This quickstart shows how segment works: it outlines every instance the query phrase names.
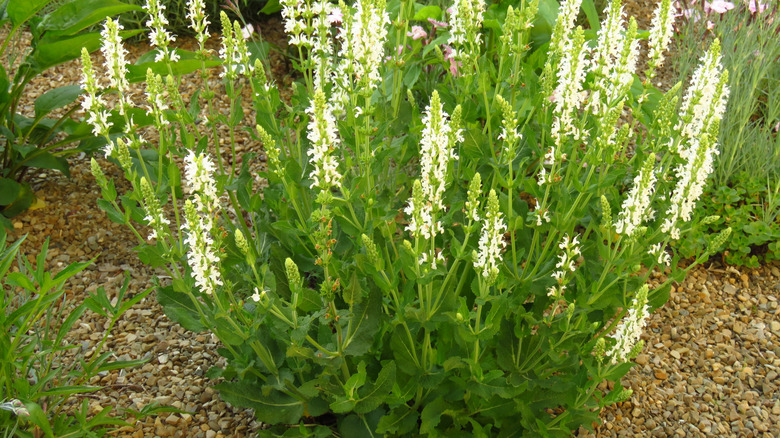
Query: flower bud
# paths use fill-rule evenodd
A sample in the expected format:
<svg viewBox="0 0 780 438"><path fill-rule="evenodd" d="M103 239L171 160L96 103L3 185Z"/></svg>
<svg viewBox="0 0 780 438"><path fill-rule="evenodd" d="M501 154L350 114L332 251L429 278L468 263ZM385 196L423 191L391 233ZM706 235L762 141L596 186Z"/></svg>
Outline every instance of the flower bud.
<svg viewBox="0 0 780 438"><path fill-rule="evenodd" d="M467 197L467 201L465 205L466 209L466 215L470 220L479 221L480 219L478 212L479 206L479 199L481 192L481 174L476 173L469 184Z"/></svg>
<svg viewBox="0 0 780 438"><path fill-rule="evenodd" d="M246 256L249 254L249 247L246 238L243 233L240 229L236 229L234 235L235 241L237 246L243 255Z"/></svg>
<svg viewBox="0 0 780 438"><path fill-rule="evenodd" d="M301 279L299 271L297 266L294 261L290 258L286 258L285 263L286 274L291 290L296 289L301 286Z"/></svg>
<svg viewBox="0 0 780 438"><path fill-rule="evenodd" d="M376 245L371 238L362 233L361 238L366 251L366 254L370 262L375 268L379 270L383 269L383 261L380 256L377 249Z"/></svg>
<svg viewBox="0 0 780 438"><path fill-rule="evenodd" d="M104 188L108 185L107 180L99 164L94 157L91 160L91 171L100 188Z"/></svg>
<svg viewBox="0 0 780 438"><path fill-rule="evenodd" d="M567 320L570 320L572 317L574 313L575 308L575 304L572 302L571 304L570 302L565 312Z"/></svg>
<svg viewBox="0 0 780 438"><path fill-rule="evenodd" d="M611 212L611 208L609 203L606 197L603 194L601 197L602 219L602 225L608 230L611 226L612 221Z"/></svg>
<svg viewBox="0 0 780 438"><path fill-rule="evenodd" d="M709 225L715 223L720 219L720 215L713 215L705 217L702 221L702 225Z"/></svg>
<svg viewBox="0 0 780 438"><path fill-rule="evenodd" d="M639 340L632 348L627 356L627 359L632 360L634 359L640 354L644 347L644 340Z"/></svg>
<svg viewBox="0 0 780 438"><path fill-rule="evenodd" d="M711 244L708 249L711 253L712 252L716 251L723 246L729 237L732 231L731 227L729 227L719 233L713 240Z"/></svg>
<svg viewBox="0 0 780 438"><path fill-rule="evenodd" d="M605 355L606 351L606 342L604 337L600 337L596 342L596 343L593 350L593 354L597 357L602 357Z"/></svg>

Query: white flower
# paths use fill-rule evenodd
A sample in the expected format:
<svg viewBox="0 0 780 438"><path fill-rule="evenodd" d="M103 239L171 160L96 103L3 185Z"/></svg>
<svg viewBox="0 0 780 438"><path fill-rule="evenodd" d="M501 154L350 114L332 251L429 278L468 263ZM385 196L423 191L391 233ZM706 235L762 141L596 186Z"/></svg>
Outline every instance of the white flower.
<svg viewBox="0 0 780 438"><path fill-rule="evenodd" d="M556 298L561 298L567 284L571 281L570 274L576 270L576 258L581 255L579 236L575 236L572 240L566 233L557 247L562 250L558 257L558 262L555 267L559 269L555 271L550 275L556 280L556 284L548 288L548 296L552 296Z"/></svg>
<svg viewBox="0 0 780 438"><path fill-rule="evenodd" d="M148 222L151 229L148 239L152 239L165 238L170 232L169 228L170 220L165 217L159 203L151 184L145 177L141 177L140 185L143 198L144 209L147 213L143 220Z"/></svg>
<svg viewBox="0 0 780 438"><path fill-rule="evenodd" d="M188 246L187 259L197 286L204 293L211 295L215 291L217 286L223 285L221 274L218 268L220 260L217 256L217 250L214 246L214 242L209 232L208 225L204 222L205 216L198 212L203 210L203 206L198 206L199 198L195 197L195 204L189 199L185 201L185 215L184 230L186 234L185 242Z"/></svg>
<svg viewBox="0 0 780 438"><path fill-rule="evenodd" d="M633 181L633 185L622 205L622 209L614 226L617 233L623 233L629 237L633 236L639 226L640 227L643 221L649 219L653 212L650 208L651 197L655 190L656 176L656 172L654 171L655 155L651 153L646 160L643 167Z"/></svg>
<svg viewBox="0 0 780 438"><path fill-rule="evenodd" d="M191 150L185 159L185 188L187 192L195 195L198 212L209 217L209 225L208 229L210 230L212 225L211 218L218 205L218 199L216 183L213 177L215 166L207 154L203 153L197 155Z"/></svg>
<svg viewBox="0 0 780 438"><path fill-rule="evenodd" d="M724 113L729 92L727 85L727 72L723 70L720 51L720 42L716 39L712 44L709 51L702 56L699 66L692 76L689 87L684 97L680 112L682 116L679 123L675 126L675 130L680 130L682 136L688 139L694 139L699 137L701 132L709 131L715 120L720 120ZM684 159L685 151L679 150Z"/></svg>
<svg viewBox="0 0 780 438"><path fill-rule="evenodd" d="M367 0L358 0L355 5L356 9L349 23L345 23L339 35L341 42L341 48L338 55L344 59L339 66L339 71L336 76L346 77L353 74L360 84L359 89L367 93L376 88L380 78L379 68L382 63L390 19L383 2Z"/></svg>
<svg viewBox="0 0 780 438"><path fill-rule="evenodd" d="M583 91L583 82L587 73L588 61L586 57L589 51L582 28L578 27L575 32L573 38L566 40L563 50L563 56L559 64L557 73L558 83L554 93L556 97L553 112L554 121L551 130L551 134L555 140L555 144L559 147L563 144L563 136L570 135L576 140L580 138L582 133L578 127L574 126L574 122L585 98Z"/></svg>
<svg viewBox="0 0 780 438"><path fill-rule="evenodd" d="M266 295L267 291L265 290L260 291L257 287L256 289L255 287L253 295L251 295L251 299L255 302L258 302Z"/></svg>
<svg viewBox="0 0 780 438"><path fill-rule="evenodd" d="M205 5L204 0L190 0L188 1L186 18L190 20L190 27L196 32L196 38L201 46L202 47L209 36L207 32L207 28L210 23L207 19L205 12L204 13Z"/></svg>
<svg viewBox="0 0 780 438"><path fill-rule="evenodd" d="M696 202L703 192L705 181L713 169L713 156L718 153L717 145L708 134L702 134L702 141L694 139L689 150L688 161L676 167L675 172L678 180L671 197L669 209L665 212L667 216L661 226L661 232L669 232L672 239L680 239L679 221L685 222L689 221Z"/></svg>
<svg viewBox="0 0 780 438"><path fill-rule="evenodd" d="M324 93L321 89L317 89L309 107L306 111L309 116L308 133L307 137L311 143L311 147L307 152L314 169L309 176L313 181L310 187L318 187L322 190L329 190L333 187L340 187L342 175L338 172L338 162L331 152L337 149L340 143L332 107L326 100Z"/></svg>
<svg viewBox="0 0 780 438"><path fill-rule="evenodd" d="M158 48L159 52L155 58L155 62L167 61L174 62L179 61L179 55L173 50L168 49L169 44L176 40L175 36L168 32L165 28L169 23L163 12L166 8L164 4L160 4L158 0L147 0L143 8L150 16L145 25L151 29L149 37L151 46Z"/></svg>
<svg viewBox="0 0 780 438"><path fill-rule="evenodd" d="M610 336L617 342L606 354L611 360L613 364L626 361L641 335L643 329L646 324L646 319L649 315L649 307L647 303L648 285L643 285L633 300L632 305L627 315L619 324L614 335Z"/></svg>
<svg viewBox="0 0 780 438"><path fill-rule="evenodd" d="M451 7L449 16L450 36L448 40L448 45L452 46L455 60L470 65L474 64L479 54L479 49L481 45L481 35L480 30L482 26L485 4L485 0L456 0L454 5ZM468 75L473 73L472 69L466 69L460 73Z"/></svg>
<svg viewBox="0 0 780 438"><path fill-rule="evenodd" d="M671 0L662 0L656 9L653 16L648 45L650 50L648 55L649 61L649 78L655 77L655 68L660 67L664 62L664 53L670 43L673 32L675 15L675 9L671 5Z"/></svg>
<svg viewBox="0 0 780 438"><path fill-rule="evenodd" d="M502 219L497 196L495 190L491 189L488 198L487 209L479 242L479 252L477 258L474 262L475 269L480 270L483 277L488 279L488 284L494 283L498 275L499 271L498 264L501 259L501 250L507 245L503 239L503 235L507 227Z"/></svg>
<svg viewBox="0 0 780 438"><path fill-rule="evenodd" d="M655 257L658 264L662 264L670 267L671 259L671 255L664 250L663 244L659 242L659 243L650 246L647 253Z"/></svg>
<svg viewBox="0 0 780 438"><path fill-rule="evenodd" d="M432 204L434 211L444 210L442 199L448 180L449 161L459 159L455 152L455 143L463 141L462 130L458 128L454 133L447 120L448 114L443 109L438 92L434 90L429 104L426 108L422 120L424 126L420 143L420 162L423 197Z"/></svg>
<svg viewBox="0 0 780 438"><path fill-rule="evenodd" d="M220 74L220 77L224 77L230 80L235 80L240 73L248 77L254 69L253 65L249 60L248 51L245 40L242 35L240 25L237 21L233 24L228 18L226 13L223 10L220 15L222 26L222 44L219 53L223 63L223 70Z"/></svg>
<svg viewBox="0 0 780 438"><path fill-rule="evenodd" d="M126 110L131 106L125 95L128 86L128 82L126 76L128 71L126 57L128 53L124 46L119 32L124 28L117 22L108 17L103 26L101 33L101 41L102 39L101 51L105 59L104 64L108 74L109 87L115 88L120 95L119 110L120 114L125 114Z"/></svg>

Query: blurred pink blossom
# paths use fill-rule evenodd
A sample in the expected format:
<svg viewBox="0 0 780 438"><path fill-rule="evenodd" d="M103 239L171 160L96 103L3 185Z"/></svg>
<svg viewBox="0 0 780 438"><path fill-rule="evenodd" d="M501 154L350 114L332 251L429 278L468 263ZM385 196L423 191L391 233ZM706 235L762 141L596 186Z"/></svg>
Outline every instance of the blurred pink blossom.
<svg viewBox="0 0 780 438"><path fill-rule="evenodd" d="M705 1L705 9L709 8L711 10L717 13L722 14L734 8L734 4L728 1L720 0L715 0L708 5Z"/></svg>
<svg viewBox="0 0 780 438"><path fill-rule="evenodd" d="M450 69L449 67L450 73L454 76L458 77L458 68L462 63L457 61L456 62L454 49L450 46L445 44L443 45L444 49L443 53L444 55L444 59L450 63Z"/></svg>
<svg viewBox="0 0 780 438"><path fill-rule="evenodd" d="M442 28L446 28L449 26L447 22L439 21L435 20L431 18L428 18L428 20L434 27L435 28L437 27Z"/></svg>
<svg viewBox="0 0 780 438"><path fill-rule="evenodd" d="M411 32L407 32L407 36L408 36L412 37L414 41L415 40L422 39L427 37L427 34L425 30L420 26L412 26Z"/></svg>
<svg viewBox="0 0 780 438"><path fill-rule="evenodd" d="M768 5L765 3L760 3L759 4L757 0L747 0L748 3L748 7L751 13L755 14L757 12L762 12L766 10Z"/></svg>

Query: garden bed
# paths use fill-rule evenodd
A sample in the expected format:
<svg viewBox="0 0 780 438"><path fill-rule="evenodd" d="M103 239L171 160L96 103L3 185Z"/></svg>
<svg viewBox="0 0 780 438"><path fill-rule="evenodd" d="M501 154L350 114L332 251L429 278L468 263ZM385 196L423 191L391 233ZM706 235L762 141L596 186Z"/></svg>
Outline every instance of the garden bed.
<svg viewBox="0 0 780 438"><path fill-rule="evenodd" d="M693 270L683 283L674 285L669 302L651 316L643 337L646 347L622 382L635 391L628 401L606 408L601 415L602 424L596 428L595 436L780 436L780 420L780 305L780 264L767 265L757 269L737 269L714 262ZM192 333L169 321L152 295L127 312L116 328L106 348L116 353L118 359L149 358L144 366L108 373L92 383L106 386L102 391L86 395L94 412L110 406L138 410L153 401L190 412L150 417L135 427L121 430L116 436L244 437L261 427L250 410L234 409L221 400L212 387L215 382L204 376L210 367L220 364L217 339L208 333ZM71 280L67 296L77 302L102 285L110 295L117 293L126 272L130 274L130 295L153 287L151 277L161 274L140 263L133 250L135 239L127 229L111 222L96 205L101 193L89 171L89 156L71 157L71 179L53 171L38 171L29 179L40 201L35 208L13 219L15 238L28 233L22 252L33 258L46 238L50 238L49 265L54 271L73 262L97 258L96 262ZM105 328L101 319L87 314L76 326L72 340L89 353ZM41 92L59 85L78 83L80 64L74 62L59 67L36 85ZM124 180L118 170L106 161L100 162L117 180ZM247 139L245 149L260 151L258 145ZM149 49L143 46L135 48L136 55ZM593 436L582 430L578 436Z"/></svg>

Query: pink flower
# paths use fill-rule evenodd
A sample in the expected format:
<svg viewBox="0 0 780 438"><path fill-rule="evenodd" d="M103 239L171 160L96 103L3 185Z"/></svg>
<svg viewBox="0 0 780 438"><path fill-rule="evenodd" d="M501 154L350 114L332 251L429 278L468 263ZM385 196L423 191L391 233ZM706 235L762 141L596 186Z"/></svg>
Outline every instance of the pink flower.
<svg viewBox="0 0 780 438"><path fill-rule="evenodd" d="M734 4L728 1L720 0L715 0L709 4L709 8L714 12L722 14L734 8ZM706 2L705 5L706 8Z"/></svg>
<svg viewBox="0 0 780 438"><path fill-rule="evenodd" d="M751 13L755 14L757 12L761 12L765 11L767 7L767 3L760 3L759 4L757 0L748 0L748 7Z"/></svg>
<svg viewBox="0 0 780 438"><path fill-rule="evenodd" d="M446 28L448 27L448 23L447 22L437 21L431 18L428 18L428 20L434 27L435 28Z"/></svg>
<svg viewBox="0 0 780 438"><path fill-rule="evenodd" d="M444 50L443 52L445 61L449 61L450 65L449 69L451 74L456 77L458 76L458 68L462 63L457 61L456 62L454 49L450 46L445 44L444 46L443 44Z"/></svg>
<svg viewBox="0 0 780 438"><path fill-rule="evenodd" d="M412 37L414 41L415 40L422 39L427 37L427 34L425 30L420 26L412 26L411 32L407 32L407 36L408 36Z"/></svg>
<svg viewBox="0 0 780 438"><path fill-rule="evenodd" d="M336 7L335 6L327 16L327 21L331 24L338 24L342 23L343 17L343 13L340 8Z"/></svg>

